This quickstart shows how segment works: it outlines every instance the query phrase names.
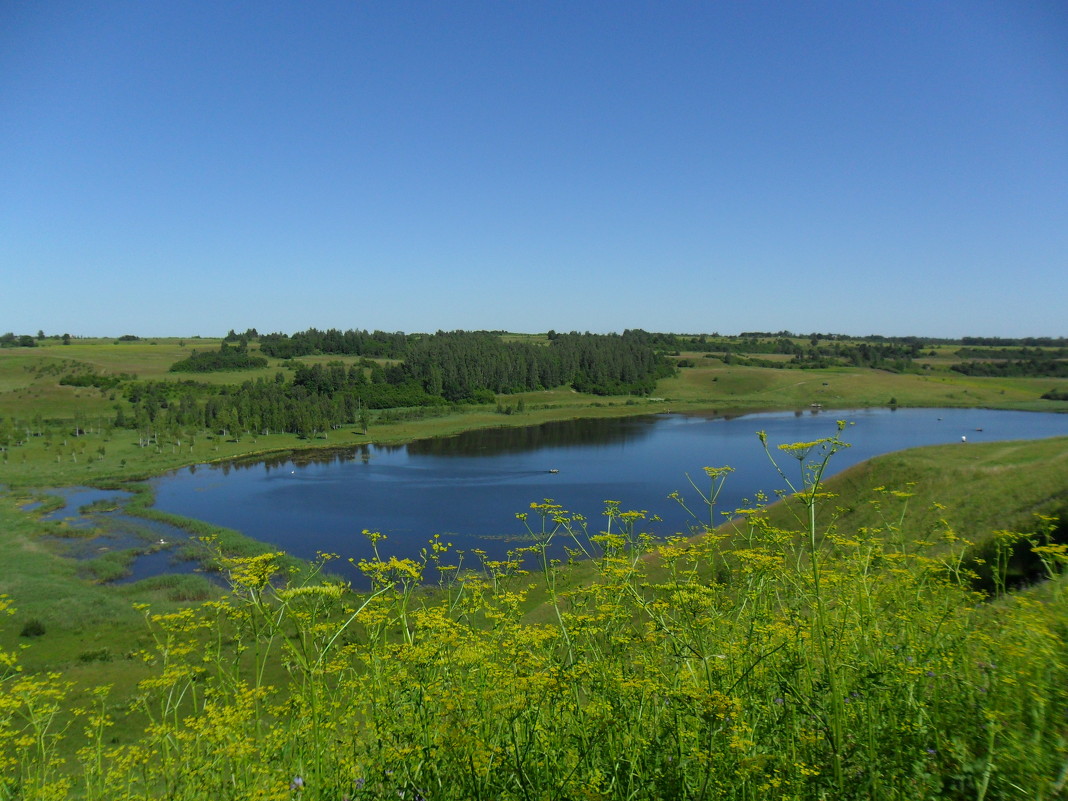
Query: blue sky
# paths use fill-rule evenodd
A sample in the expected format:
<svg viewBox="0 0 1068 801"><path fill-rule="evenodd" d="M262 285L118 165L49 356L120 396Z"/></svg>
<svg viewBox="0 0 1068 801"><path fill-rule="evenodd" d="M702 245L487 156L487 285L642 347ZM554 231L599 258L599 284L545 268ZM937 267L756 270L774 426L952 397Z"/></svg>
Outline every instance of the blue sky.
<svg viewBox="0 0 1068 801"><path fill-rule="evenodd" d="M229 329L291 332L313 326L414 331L462 329L719 332L755 330L937 336L1066 336L1068 331L1068 9L1063 2L481 2L0 2L0 331L112 336L217 335Z"/></svg>

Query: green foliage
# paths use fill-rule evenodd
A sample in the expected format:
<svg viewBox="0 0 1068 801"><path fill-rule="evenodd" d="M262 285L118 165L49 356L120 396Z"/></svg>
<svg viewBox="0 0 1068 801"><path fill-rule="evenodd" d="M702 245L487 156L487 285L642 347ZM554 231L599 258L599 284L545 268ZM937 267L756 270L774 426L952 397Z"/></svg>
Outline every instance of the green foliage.
<svg viewBox="0 0 1068 801"><path fill-rule="evenodd" d="M647 348L623 336L557 335L548 348L524 342L505 342L490 333L451 332L423 338L406 347L406 361L386 368L366 359L356 366L336 362L293 365L293 381L256 379L228 389L196 383L148 382L126 388L133 414L122 413L115 424L139 430L143 445L157 444L161 432L171 440L179 430L209 430L236 439L241 432L263 433L286 432L313 439L341 425L366 425L366 410L395 410L445 406L458 403L495 404L496 393L546 388L570 383L576 390L596 394L642 394L650 392L658 379L671 373L673 368ZM247 355L244 347L231 348L224 341L218 353L193 355L170 369L233 369ZM393 412L386 420L416 419ZM308 336L300 341L328 343Z"/></svg>
<svg viewBox="0 0 1068 801"><path fill-rule="evenodd" d="M737 514L732 533L709 526L728 468L708 468L691 486L696 501L675 498L693 511L700 536L656 541L642 531L647 514L608 500L599 526L546 499L523 513L531 543L496 562L474 551L475 566L450 561L450 545L436 536L416 561L381 555L382 535L366 531L376 555L355 565L367 587L361 593L326 575L331 556L310 570L293 571L274 552L223 561L232 589L226 598L179 610L143 611L153 642L135 656L144 663L133 718L103 690L78 702L78 725L64 725L59 713L71 703L69 685L56 674L18 672L15 654L0 653L0 798L175 799L522 799L545 798L790 800L1051 799L1062 793L1064 718L1068 712L1067 547L1048 543L1041 520L1032 547L1050 579L1040 592L1006 592L991 604L971 590L963 558L967 546L945 530L937 543L909 536L905 492L883 491L872 501L879 523L856 531L820 523L819 508L835 506L821 479L831 456L845 444L837 436L767 448L791 490L782 505L797 525L778 526L760 498ZM113 651L94 646L76 656L85 665L109 665ZM555 559L562 545L582 560L589 582Z"/></svg>
<svg viewBox="0 0 1068 801"><path fill-rule="evenodd" d="M371 332L356 330L349 330L342 332L336 329L330 329L324 332L313 328L290 336L278 333L263 335L260 339L261 351L267 355L278 358L290 358L314 354L357 355L376 358L403 358L407 350L409 340L417 335L407 335L401 332L389 333L378 331Z"/></svg>
<svg viewBox="0 0 1068 801"><path fill-rule="evenodd" d="M1051 348L1025 347L1002 347L998 348L986 347L964 347L957 350L955 354L960 359L998 360L1013 359L1036 359L1040 360L1068 358L1068 347Z"/></svg>
<svg viewBox="0 0 1068 801"><path fill-rule="evenodd" d="M1051 355L1042 355L1021 359L1007 359L996 361L968 361L952 365L951 369L966 375L981 376L1005 376L1068 377L1068 360L1055 358Z"/></svg>
<svg viewBox="0 0 1068 801"><path fill-rule="evenodd" d="M103 390L115 388L124 382L135 380L137 376L129 373L109 374L102 374L94 372L85 372L83 373L71 373L63 376L58 382L61 386L92 387Z"/></svg>
<svg viewBox="0 0 1068 801"><path fill-rule="evenodd" d="M38 618L29 618L23 625L20 631L19 636L23 638L31 638L43 636L46 632L46 627Z"/></svg>
<svg viewBox="0 0 1068 801"><path fill-rule="evenodd" d="M577 391L598 395L629 394L643 395L652 392L658 379L673 374L673 366L634 336L553 333L548 347L527 342L505 341L490 332L441 332L413 343L399 372L415 379L428 391L437 390L450 402L493 402L488 396L482 401L478 393L500 394L545 389L567 384Z"/></svg>
<svg viewBox="0 0 1068 801"><path fill-rule="evenodd" d="M1068 347L1068 341L1063 337L1054 338L1050 337L1003 338L997 337L981 337L967 336L960 339L961 344L967 346L981 346L1002 348L1009 347L1054 347L1063 349Z"/></svg>
<svg viewBox="0 0 1068 801"><path fill-rule="evenodd" d="M192 355L171 365L170 372L204 372L255 369L265 367L269 364L265 358L248 355L247 347L240 345L232 348L225 340L218 351L200 352L194 350Z"/></svg>
<svg viewBox="0 0 1068 801"><path fill-rule="evenodd" d="M0 335L0 348L31 347L37 347L38 344L34 337L29 335L16 335L13 333L10 332Z"/></svg>
<svg viewBox="0 0 1068 801"><path fill-rule="evenodd" d="M84 569L93 580L100 582L110 582L127 576L134 561L142 552L138 547L119 551L112 551L104 553L84 562Z"/></svg>
<svg viewBox="0 0 1068 801"><path fill-rule="evenodd" d="M440 332L430 335L357 331L311 330L292 335L272 334L260 338L261 352L283 358L314 354L344 354L403 360L403 364L382 374L387 383L398 385L413 379L428 395L446 398L450 402L487 402L479 393L510 393L569 385L579 391L600 394L648 394L658 378L671 374L670 366L636 335L556 334L549 338L549 347L524 341L506 341L496 332Z"/></svg>

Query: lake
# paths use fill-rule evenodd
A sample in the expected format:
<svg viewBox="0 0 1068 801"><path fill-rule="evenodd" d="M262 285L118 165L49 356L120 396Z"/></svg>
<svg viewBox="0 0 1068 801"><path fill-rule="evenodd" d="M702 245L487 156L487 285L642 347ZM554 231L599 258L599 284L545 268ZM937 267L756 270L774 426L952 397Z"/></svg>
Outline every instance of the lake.
<svg viewBox="0 0 1068 801"><path fill-rule="evenodd" d="M687 530L688 517L667 495L677 490L688 500L698 500L686 474L707 490L703 466L735 467L720 498L719 510L735 509L761 489L770 495L784 485L763 451L756 432L765 430L771 446L832 436L838 418L850 422L842 438L852 446L833 458L831 473L883 453L923 445L1041 438L1068 435L1068 415L974 409L879 409L748 414L731 418L692 414L564 421L528 428L499 428L390 447L370 445L250 463L189 467L154 480L157 508L239 530L300 557L313 558L320 550L358 559L372 555L362 529L379 531L388 537L379 547L382 555L413 556L437 533L461 549L479 548L498 556L522 543L523 525L514 516L547 497L589 518L592 530L601 527L605 499L620 500L623 509L641 509L664 519L645 528L661 536ZM798 469L796 460L783 458L784 469Z"/></svg>

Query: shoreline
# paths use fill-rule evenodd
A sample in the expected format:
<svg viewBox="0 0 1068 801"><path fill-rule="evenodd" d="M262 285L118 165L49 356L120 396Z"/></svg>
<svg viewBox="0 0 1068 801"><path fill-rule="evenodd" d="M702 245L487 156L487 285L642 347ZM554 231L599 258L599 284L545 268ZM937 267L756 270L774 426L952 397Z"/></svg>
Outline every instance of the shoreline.
<svg viewBox="0 0 1068 801"><path fill-rule="evenodd" d="M266 459L324 453L362 446L402 446L416 441L452 437L478 430L536 427L543 424L573 420L677 414L705 415L730 419L751 414L808 411L813 407L778 404L718 404L708 401L629 399L625 402L609 401L572 407L549 406L515 414L504 415L475 406L459 413L384 424L378 427L386 430L365 435L353 426L332 432L346 442L325 438L316 442L300 441L292 434L268 435L281 441L266 447L229 448L227 453L209 457L201 452L191 458L167 460L163 464L131 466L129 472L117 473L113 472L71 480L53 481L19 480L17 476L5 476L0 482L0 492L12 494L42 492L52 488L83 486L103 489L116 488L157 478L171 472L195 466L253 462ZM886 404L824 404L818 410L825 414L840 410L888 408L975 409L1068 414L1068 405L1050 409L1019 408L1011 404L898 404L892 407ZM252 437L253 445L264 437ZM228 445L239 445L240 441L228 441Z"/></svg>

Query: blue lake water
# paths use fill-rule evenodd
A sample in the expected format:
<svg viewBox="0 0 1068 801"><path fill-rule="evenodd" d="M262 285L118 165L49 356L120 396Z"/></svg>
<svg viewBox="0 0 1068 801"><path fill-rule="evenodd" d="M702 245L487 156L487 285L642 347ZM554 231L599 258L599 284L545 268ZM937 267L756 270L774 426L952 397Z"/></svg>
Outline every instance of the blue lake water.
<svg viewBox="0 0 1068 801"><path fill-rule="evenodd" d="M577 420L519 429L493 429L392 447L370 446L253 463L190 467L154 480L158 508L236 529L300 557L313 558L320 550L358 559L372 555L362 529L381 531L388 539L379 545L382 555L415 556L435 533L462 549L480 548L498 556L520 543L525 530L515 515L547 497L589 518L593 529L600 527L604 499L620 500L623 509L641 509L664 518L646 529L664 535L687 530L688 518L667 495L677 490L688 500L697 500L686 474L706 488L703 466L735 467L720 498L719 510L732 510L762 490L770 495L785 485L766 457L755 432L766 430L771 446L832 436L838 418L850 422L842 438L852 446L833 457L832 473L879 454L921 445L1043 438L1068 435L1068 415L972 409L869 409L750 414L731 418L675 414L601 420ZM797 462L786 456L782 466L796 470Z"/></svg>

